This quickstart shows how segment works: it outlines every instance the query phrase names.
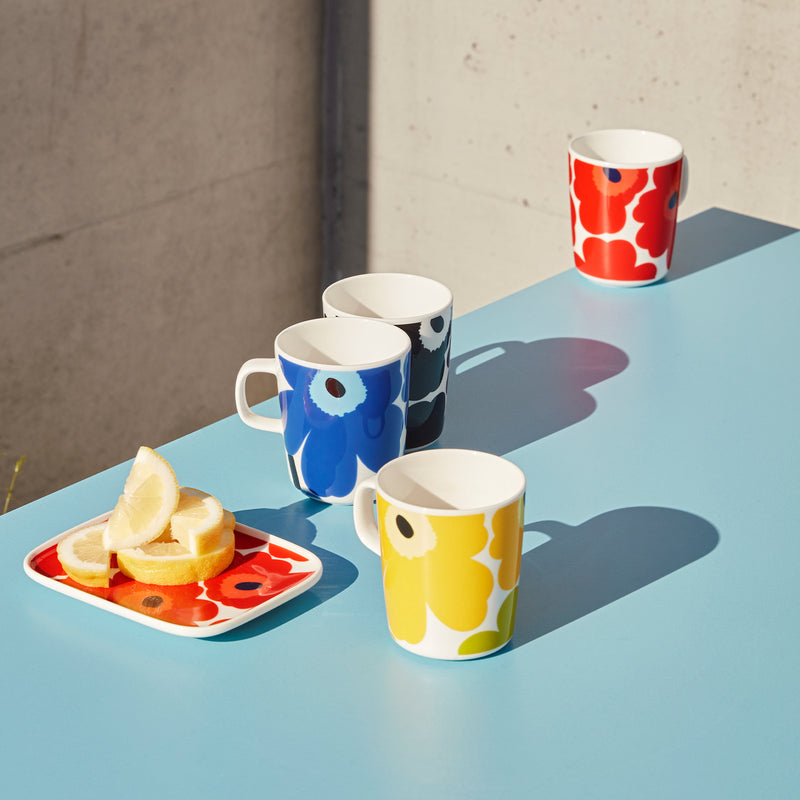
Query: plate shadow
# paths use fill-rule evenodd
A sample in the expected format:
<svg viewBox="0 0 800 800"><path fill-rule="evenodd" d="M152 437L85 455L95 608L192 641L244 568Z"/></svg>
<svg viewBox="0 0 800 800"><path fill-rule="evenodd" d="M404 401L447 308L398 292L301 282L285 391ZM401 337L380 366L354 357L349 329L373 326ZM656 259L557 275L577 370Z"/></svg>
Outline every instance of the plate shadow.
<svg viewBox="0 0 800 800"><path fill-rule="evenodd" d="M555 521L540 521L527 524L524 531L538 531L550 539L526 552L522 556L517 612L512 648L519 647L589 614L666 576L707 555L717 546L720 537L716 528L700 516L672 508L643 506L616 509L597 516L577 526Z"/></svg>
<svg viewBox="0 0 800 800"><path fill-rule="evenodd" d="M474 449L504 455L582 420L592 414L597 402L585 389L623 372L629 362L627 355L617 347L600 341L580 338L551 338L531 342L504 341L487 344L452 359L448 390L445 428L438 446Z"/></svg>

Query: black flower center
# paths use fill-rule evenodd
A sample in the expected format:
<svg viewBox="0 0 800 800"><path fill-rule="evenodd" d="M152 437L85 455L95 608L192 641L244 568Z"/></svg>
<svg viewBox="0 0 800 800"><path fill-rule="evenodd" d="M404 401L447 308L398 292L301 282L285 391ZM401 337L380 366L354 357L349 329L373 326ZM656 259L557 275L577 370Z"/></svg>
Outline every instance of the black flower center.
<svg viewBox="0 0 800 800"><path fill-rule="evenodd" d="M336 398L342 398L345 394L345 388L341 382L334 378L330 377L325 382L325 387L329 394Z"/></svg>
<svg viewBox="0 0 800 800"><path fill-rule="evenodd" d="M401 515L397 515L396 520L396 525L398 530L402 536L408 539L412 538L414 534L413 528L410 522L406 518Z"/></svg>
<svg viewBox="0 0 800 800"><path fill-rule="evenodd" d="M157 608L163 604L163 598L159 595L151 595L142 599L141 605L146 608Z"/></svg>
<svg viewBox="0 0 800 800"><path fill-rule="evenodd" d="M261 588L262 584L261 582L253 581L243 581L235 584L235 588L240 591L253 591Z"/></svg>
<svg viewBox="0 0 800 800"><path fill-rule="evenodd" d="M619 170L614 168L610 168L606 167L608 168L603 168L603 172L608 180L613 183L619 183L622 177Z"/></svg>
<svg viewBox="0 0 800 800"><path fill-rule="evenodd" d="M441 316L437 316L431 320L430 324L432 329L437 333L439 333L443 330L444 326L444 318Z"/></svg>

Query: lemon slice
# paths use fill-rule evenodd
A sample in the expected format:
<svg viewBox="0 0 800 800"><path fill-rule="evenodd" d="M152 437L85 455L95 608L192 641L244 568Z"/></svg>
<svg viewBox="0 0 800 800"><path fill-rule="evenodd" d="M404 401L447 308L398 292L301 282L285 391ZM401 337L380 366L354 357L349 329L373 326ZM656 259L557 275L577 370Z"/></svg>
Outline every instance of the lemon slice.
<svg viewBox="0 0 800 800"><path fill-rule="evenodd" d="M95 587L108 587L110 580L110 553L103 545L103 533L106 526L104 522L76 530L60 541L57 546L57 555L62 566L69 577L83 585Z"/></svg>
<svg viewBox="0 0 800 800"><path fill-rule="evenodd" d="M179 497L179 485L173 469L165 459L149 447L140 447L125 483L123 492L111 514L103 535L103 545L107 550L114 551L140 546L157 538L165 531L178 505Z"/></svg>
<svg viewBox="0 0 800 800"><path fill-rule="evenodd" d="M184 546L177 541L145 543L139 547L117 551L117 564L123 574L142 583L161 585L180 585L208 579L219 574L231 563L235 552L235 539L232 529L224 529L218 547L205 555L194 555Z"/></svg>
<svg viewBox="0 0 800 800"><path fill-rule="evenodd" d="M171 537L194 555L204 555L213 551L218 547L225 521L224 509L218 499L207 493L191 488L181 487L177 509L170 519Z"/></svg>

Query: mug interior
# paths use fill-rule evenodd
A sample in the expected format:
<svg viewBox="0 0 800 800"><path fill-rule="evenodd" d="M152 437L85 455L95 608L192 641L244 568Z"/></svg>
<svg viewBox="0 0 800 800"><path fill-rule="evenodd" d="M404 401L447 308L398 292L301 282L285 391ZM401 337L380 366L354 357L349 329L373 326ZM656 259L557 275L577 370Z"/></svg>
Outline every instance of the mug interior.
<svg viewBox="0 0 800 800"><path fill-rule="evenodd" d="M342 279L328 287L323 294L323 304L338 315L381 319L396 324L417 321L443 313L452 303L452 295L449 289L439 282L423 276L400 273L367 273Z"/></svg>
<svg viewBox="0 0 800 800"><path fill-rule="evenodd" d="M511 503L525 492L526 481L524 474L517 466L503 458L484 452L455 449L433 449L407 454L385 465L379 472L377 478L377 490L394 505L403 505L423 513L448 514L478 513L485 508Z"/></svg>
<svg viewBox="0 0 800 800"><path fill-rule="evenodd" d="M410 339L401 329L375 320L352 318L320 318L299 323L284 330L276 338L276 355L280 352L295 362L314 367L329 367L333 366L363 369L390 363L400 359L410 350Z"/></svg>
<svg viewBox="0 0 800 800"><path fill-rule="evenodd" d="M639 168L670 163L681 158L683 154L682 146L676 139L664 134L642 130L615 129L592 132L577 138L570 145L570 151L572 155L583 160L602 165L611 165L621 168Z"/></svg>

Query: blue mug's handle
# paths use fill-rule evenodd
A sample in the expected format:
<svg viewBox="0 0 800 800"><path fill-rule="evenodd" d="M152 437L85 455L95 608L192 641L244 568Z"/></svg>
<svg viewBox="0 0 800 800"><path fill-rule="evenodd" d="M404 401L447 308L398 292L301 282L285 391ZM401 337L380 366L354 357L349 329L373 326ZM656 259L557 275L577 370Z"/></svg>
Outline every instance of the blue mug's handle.
<svg viewBox="0 0 800 800"><path fill-rule="evenodd" d="M258 429L278 433L283 433L282 419L269 417L254 413L248 404L246 397L246 381L248 376L255 373L265 373L274 374L277 380L279 367L277 358L255 358L244 362L237 375L235 389L236 408L241 419L249 426Z"/></svg>

